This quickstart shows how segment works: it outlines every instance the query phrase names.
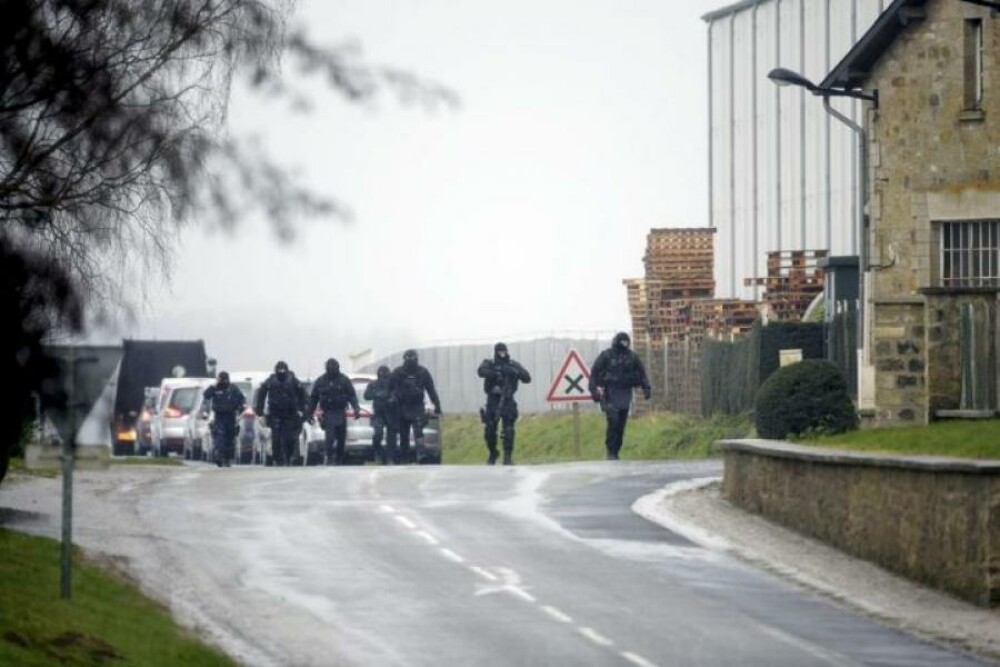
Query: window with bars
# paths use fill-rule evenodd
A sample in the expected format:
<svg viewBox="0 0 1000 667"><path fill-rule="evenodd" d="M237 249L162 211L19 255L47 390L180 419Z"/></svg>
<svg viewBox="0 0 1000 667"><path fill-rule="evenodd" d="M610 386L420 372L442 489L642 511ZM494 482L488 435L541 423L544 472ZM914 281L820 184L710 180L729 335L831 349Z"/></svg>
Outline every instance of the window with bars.
<svg viewBox="0 0 1000 667"><path fill-rule="evenodd" d="M971 221L943 222L938 224L939 235L938 242L940 259L939 272L940 287L1000 287L1000 220L977 220Z"/></svg>

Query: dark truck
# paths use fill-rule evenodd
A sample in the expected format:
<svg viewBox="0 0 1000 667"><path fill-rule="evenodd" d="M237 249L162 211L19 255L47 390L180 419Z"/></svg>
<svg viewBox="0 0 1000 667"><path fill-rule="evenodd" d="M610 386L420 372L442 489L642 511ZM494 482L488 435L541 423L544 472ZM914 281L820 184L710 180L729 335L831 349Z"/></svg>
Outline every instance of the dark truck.
<svg viewBox="0 0 1000 667"><path fill-rule="evenodd" d="M113 451L114 455L128 455L137 453L137 422L144 406L146 387L158 387L164 377L204 377L209 374L208 361L203 341L153 341L124 339L122 345L122 356L118 374L114 410L112 417Z"/></svg>

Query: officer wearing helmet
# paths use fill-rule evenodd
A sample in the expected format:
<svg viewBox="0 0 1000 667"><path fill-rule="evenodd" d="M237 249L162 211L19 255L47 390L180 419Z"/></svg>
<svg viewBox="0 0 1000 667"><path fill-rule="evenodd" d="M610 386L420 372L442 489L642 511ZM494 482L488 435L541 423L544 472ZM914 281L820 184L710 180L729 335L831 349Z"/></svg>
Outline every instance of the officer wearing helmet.
<svg viewBox="0 0 1000 667"><path fill-rule="evenodd" d="M390 462L396 464L400 462L397 447L399 431L399 407L397 398L389 387L390 370L388 366L382 365L377 369L377 379L368 384L364 393L365 400L372 402L373 414L372 420L373 434L372 442L375 457L382 465L386 465ZM385 436L385 448L381 445Z"/></svg>
<svg viewBox="0 0 1000 667"><path fill-rule="evenodd" d="M644 367L639 357L630 348L630 338L626 332L620 332L614 336L611 347L601 352L592 366L589 388L593 401L600 403L607 419L606 440L606 459L611 460L618 460L631 403L634 388L641 387L646 400L651 399L651 387Z"/></svg>
<svg viewBox="0 0 1000 667"><path fill-rule="evenodd" d="M317 405L322 411L321 424L325 434L325 465L345 465L346 423L345 409L350 405L355 420L360 418L360 409L355 389L349 378L341 372L339 363L334 357L325 362L325 373L319 377L313 385L306 414L308 421L313 421Z"/></svg>
<svg viewBox="0 0 1000 667"><path fill-rule="evenodd" d="M479 412L484 425L484 438L489 452L487 464L494 465L498 457L497 444L498 422L502 422L503 465L513 465L512 454L514 445L515 425L518 415L517 403L514 398L519 382L530 383L531 377L525 368L509 357L507 346L502 341L494 345L494 355L492 359L484 359L478 369L478 376L484 380L484 390L487 396L486 406Z"/></svg>
<svg viewBox="0 0 1000 667"><path fill-rule="evenodd" d="M280 466L291 465L307 407L307 398L304 387L289 369L287 362L279 361L275 366L275 372L261 385L256 399L255 410L258 415L264 415L265 403L267 407L266 424L271 428L274 465Z"/></svg>
<svg viewBox="0 0 1000 667"><path fill-rule="evenodd" d="M237 416L246 408L246 398L240 389L236 385L231 384L228 372L223 371L218 374L216 383L207 387L203 393L204 400L214 413L214 418L211 429L215 462L220 467L230 467L234 456L235 441L237 434Z"/></svg>
<svg viewBox="0 0 1000 667"><path fill-rule="evenodd" d="M423 429L426 419L424 404L425 392L434 406L434 415L441 415L440 401L434 386L433 378L427 369L419 365L417 351L410 349L404 352L402 365L392 371L389 380L390 391L395 395L399 403L400 419L399 423L400 435L400 457L405 463L415 459L419 463L425 455ZM415 451L411 457L409 441L411 429L414 437Z"/></svg>

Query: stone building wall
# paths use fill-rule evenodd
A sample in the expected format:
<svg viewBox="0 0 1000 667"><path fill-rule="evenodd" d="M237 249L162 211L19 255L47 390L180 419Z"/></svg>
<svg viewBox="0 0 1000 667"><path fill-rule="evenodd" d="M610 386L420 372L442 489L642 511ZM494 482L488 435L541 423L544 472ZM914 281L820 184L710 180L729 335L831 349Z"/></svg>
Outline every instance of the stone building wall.
<svg viewBox="0 0 1000 667"><path fill-rule="evenodd" d="M960 2L932 0L925 4L926 17L906 28L873 69L865 87L879 90L880 109L868 112L869 147L869 263L874 267L867 275L872 317L868 343L875 369L876 423L885 424L908 422L926 423L932 416L928 390L932 384L940 390L954 383L942 379L956 367L936 369L937 365L948 365L957 353L955 337L945 336L934 342L935 355L928 355L928 319L943 309L930 310L924 305L923 290L934 287L939 266L934 222L976 219L984 214L1000 219L1000 209L992 204L1000 200L1000 19L992 17L988 9ZM966 110L964 65L965 21L971 17L983 20L983 102L980 110ZM933 321L936 330L957 325L954 321Z"/></svg>

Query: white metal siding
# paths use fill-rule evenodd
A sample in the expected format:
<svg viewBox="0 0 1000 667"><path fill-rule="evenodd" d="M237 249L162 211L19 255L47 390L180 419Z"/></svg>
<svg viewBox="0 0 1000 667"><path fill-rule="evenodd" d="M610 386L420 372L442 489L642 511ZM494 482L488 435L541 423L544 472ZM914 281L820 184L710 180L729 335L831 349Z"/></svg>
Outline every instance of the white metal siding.
<svg viewBox="0 0 1000 667"><path fill-rule="evenodd" d="M827 249L837 256L858 253L854 201L857 151L855 134L824 111L821 99L795 87L778 88L765 77L777 65L799 72L814 81L820 81L872 24L887 3L882 0L762 0L756 11L751 6L712 20L709 26L711 131L711 223L716 229L716 276L718 297L758 297L753 287L743 287L744 279L765 275L767 251ZM849 116L860 119L856 102L840 99L832 103ZM754 34L756 38L756 64L754 60Z"/></svg>

